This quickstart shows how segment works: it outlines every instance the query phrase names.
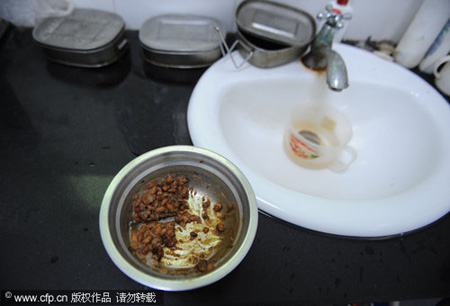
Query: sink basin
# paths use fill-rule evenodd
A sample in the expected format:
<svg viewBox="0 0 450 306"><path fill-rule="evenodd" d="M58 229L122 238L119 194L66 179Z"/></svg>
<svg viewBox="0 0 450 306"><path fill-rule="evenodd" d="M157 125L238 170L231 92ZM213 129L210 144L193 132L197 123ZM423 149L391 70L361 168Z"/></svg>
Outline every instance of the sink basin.
<svg viewBox="0 0 450 306"><path fill-rule="evenodd" d="M246 64L239 70L234 67L229 57L221 59L208 69L195 87L188 107L188 126L194 145L212 150L226 157L238 166L248 178L255 191L260 210L298 226L330 234L360 237L380 237L400 234L421 228L440 218L450 211L450 138L450 108L447 102L433 87L405 68L377 57L366 51L342 44L335 44L333 48L342 56L347 65L350 87L339 93L327 89L325 74L309 71L299 60L273 69L262 69ZM283 135L291 110L297 105L310 102L329 104L340 111L352 122L353 136L349 144L357 151L358 157L345 173L337 173L327 169L313 170L302 168L289 159L282 147ZM237 53L232 53L237 62L243 59Z"/></svg>

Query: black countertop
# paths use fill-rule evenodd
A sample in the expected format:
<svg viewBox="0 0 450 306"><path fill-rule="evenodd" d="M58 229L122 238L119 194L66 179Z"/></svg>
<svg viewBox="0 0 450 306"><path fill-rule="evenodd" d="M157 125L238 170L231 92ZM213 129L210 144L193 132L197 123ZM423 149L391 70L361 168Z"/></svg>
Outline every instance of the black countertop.
<svg viewBox="0 0 450 306"><path fill-rule="evenodd" d="M191 144L186 121L186 109L195 83L168 82L166 73L144 63L140 52L136 30L126 32L131 48L124 58L108 67L93 70L70 67L48 62L40 49L33 41L30 30L13 28L0 41L0 233L0 290L149 290L125 275L113 264L103 247L99 232L98 219L101 200L111 180L124 165L141 153L158 147L175 144ZM450 214L425 228L408 234L387 239L370 240L330 236L293 226L260 213L256 239L248 255L238 267L221 281L203 288L186 292L164 292L165 305L232 304L279 304L373 302L444 297L450 295ZM196 80L203 71L194 71L192 76L176 74L174 78Z"/></svg>

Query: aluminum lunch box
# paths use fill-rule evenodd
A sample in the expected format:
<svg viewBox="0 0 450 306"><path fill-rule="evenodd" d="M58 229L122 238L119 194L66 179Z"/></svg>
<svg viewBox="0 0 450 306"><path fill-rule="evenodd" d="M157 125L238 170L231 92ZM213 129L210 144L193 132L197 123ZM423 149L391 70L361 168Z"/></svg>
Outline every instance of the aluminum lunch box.
<svg viewBox="0 0 450 306"><path fill-rule="evenodd" d="M237 36L239 41L238 50L244 58L248 57L248 61L252 64L259 67L266 68L278 66L289 62L303 55L314 38L316 30L316 25L312 16L301 10L278 3L260 0L249 0L241 3L236 11Z"/></svg>
<svg viewBox="0 0 450 306"><path fill-rule="evenodd" d="M73 66L84 67L101 67L112 63L118 60L127 51L128 43L124 36L125 24L121 17L116 14L99 10L87 9L75 9L70 15L63 17L51 17L45 19L34 28L33 33L33 38L42 48L47 58L51 61Z"/></svg>
<svg viewBox="0 0 450 306"><path fill-rule="evenodd" d="M172 68L195 68L208 67L221 57L220 40L218 35L218 31L225 32L223 27L217 20L207 17L202 16L169 14L158 16L147 20L140 29L139 37L145 60L154 65Z"/></svg>
<svg viewBox="0 0 450 306"><path fill-rule="evenodd" d="M239 41L237 48L242 57L247 59L248 62L253 65L262 68L269 68L279 66L290 62L300 57L304 52L306 48L302 47L284 46L285 45L274 44L266 41L255 39L254 37L248 36L238 30L237 30L236 34Z"/></svg>

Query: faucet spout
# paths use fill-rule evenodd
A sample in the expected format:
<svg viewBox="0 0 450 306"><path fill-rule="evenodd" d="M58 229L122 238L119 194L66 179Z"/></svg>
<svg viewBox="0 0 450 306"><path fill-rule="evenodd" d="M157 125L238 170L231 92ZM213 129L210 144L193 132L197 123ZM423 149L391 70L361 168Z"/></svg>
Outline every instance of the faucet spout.
<svg viewBox="0 0 450 306"><path fill-rule="evenodd" d="M343 16L339 14L335 14L332 10L327 7L329 13L327 16L327 21L312 43L310 52L306 56L302 58L302 62L311 69L318 71L326 71L327 75L327 83L330 89L337 91L341 91L349 86L347 71L345 63L340 55L332 49L332 43L335 31L341 27L341 20Z"/></svg>
<svg viewBox="0 0 450 306"><path fill-rule="evenodd" d="M329 88L335 91L341 91L349 86L348 80L348 76L346 66L344 61L340 55L332 49L326 48L319 48L312 52L311 52L302 59L303 63L308 67L314 70L321 71L325 71L326 69L327 76L326 80Z"/></svg>
<svg viewBox="0 0 450 306"><path fill-rule="evenodd" d="M341 91L349 86L348 82L348 78L347 71L345 63L340 55L336 52L330 49L327 49L320 51L325 53L326 57L327 67L327 83L330 89L337 91Z"/></svg>

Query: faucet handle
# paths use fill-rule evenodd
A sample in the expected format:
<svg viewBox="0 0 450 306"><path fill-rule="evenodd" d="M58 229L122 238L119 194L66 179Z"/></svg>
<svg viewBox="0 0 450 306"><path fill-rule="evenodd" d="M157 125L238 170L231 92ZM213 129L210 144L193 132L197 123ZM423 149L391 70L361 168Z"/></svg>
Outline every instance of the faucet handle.
<svg viewBox="0 0 450 306"><path fill-rule="evenodd" d="M325 8L325 10L327 11L318 13L317 18L319 20L326 20L326 23L331 26L337 28L342 28L344 25L342 21L343 20L348 20L352 18L352 15L349 13L341 14L340 10L334 9L332 4L327 4Z"/></svg>
<svg viewBox="0 0 450 306"><path fill-rule="evenodd" d="M318 20L322 20L327 19L333 15L333 8L332 4L327 4L325 8L326 11L324 12L320 12L317 14L317 18Z"/></svg>
<svg viewBox="0 0 450 306"><path fill-rule="evenodd" d="M350 20L352 18L352 14L349 13L341 14L340 13L336 16L339 17L336 23L336 27L338 28L342 28L344 25L342 21L343 20Z"/></svg>

